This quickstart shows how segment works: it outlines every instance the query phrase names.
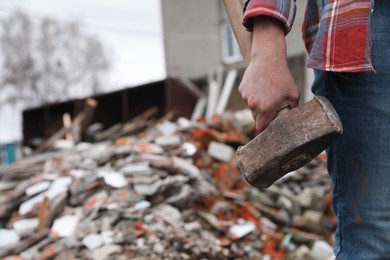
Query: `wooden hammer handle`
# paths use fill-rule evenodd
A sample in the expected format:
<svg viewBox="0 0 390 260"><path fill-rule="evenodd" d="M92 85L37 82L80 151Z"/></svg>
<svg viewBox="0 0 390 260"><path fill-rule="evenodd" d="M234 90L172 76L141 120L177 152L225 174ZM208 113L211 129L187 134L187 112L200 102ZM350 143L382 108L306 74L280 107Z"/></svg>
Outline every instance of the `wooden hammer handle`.
<svg viewBox="0 0 390 260"><path fill-rule="evenodd" d="M278 111L275 118L276 118L290 111L290 107L288 106Z"/></svg>
<svg viewBox="0 0 390 260"><path fill-rule="evenodd" d="M252 33L248 32L242 24L242 14L243 0L223 0L226 12L231 25L235 36L237 41L246 66L248 66L250 62L251 55L252 37Z"/></svg>

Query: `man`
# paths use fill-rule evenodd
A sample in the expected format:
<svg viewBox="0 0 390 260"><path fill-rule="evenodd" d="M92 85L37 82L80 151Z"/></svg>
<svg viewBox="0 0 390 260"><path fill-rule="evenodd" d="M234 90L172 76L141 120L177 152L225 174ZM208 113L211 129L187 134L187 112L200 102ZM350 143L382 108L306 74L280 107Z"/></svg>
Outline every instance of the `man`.
<svg viewBox="0 0 390 260"><path fill-rule="evenodd" d="M308 67L313 68L315 73L315 80L312 87L314 94L327 97L333 105L340 116L344 129L343 135L338 138L327 151L328 155L328 169L334 187L333 198L333 206L337 216L336 240L334 250L337 259L390 259L390 17L390 0L376 0L374 9L374 0L307 0L305 19L302 30L306 47L309 54ZM253 31L251 62L246 71L238 91L251 109L258 130L263 131L279 111L286 107L292 108L298 105L299 94L292 76L287 66L286 45L284 38L291 28L295 15L296 3L292 0L250 0L245 2L243 22L247 29Z"/></svg>

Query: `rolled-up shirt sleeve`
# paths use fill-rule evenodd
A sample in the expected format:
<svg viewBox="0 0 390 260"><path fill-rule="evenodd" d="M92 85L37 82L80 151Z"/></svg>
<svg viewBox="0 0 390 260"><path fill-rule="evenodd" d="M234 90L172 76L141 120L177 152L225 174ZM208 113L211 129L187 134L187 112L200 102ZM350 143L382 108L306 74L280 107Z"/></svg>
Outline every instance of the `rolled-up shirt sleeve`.
<svg viewBox="0 0 390 260"><path fill-rule="evenodd" d="M296 4L295 0L246 0L243 11L244 13L242 22L245 27L251 32L253 28L253 18L260 16L269 16L274 18L280 21L284 25L286 34L291 30L293 22L295 17L296 11Z"/></svg>

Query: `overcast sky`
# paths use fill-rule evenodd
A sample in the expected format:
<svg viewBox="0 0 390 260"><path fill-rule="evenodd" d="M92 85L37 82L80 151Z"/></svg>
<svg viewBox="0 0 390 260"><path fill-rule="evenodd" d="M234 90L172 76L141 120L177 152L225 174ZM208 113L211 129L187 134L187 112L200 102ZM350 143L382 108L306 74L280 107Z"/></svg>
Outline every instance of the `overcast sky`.
<svg viewBox="0 0 390 260"><path fill-rule="evenodd" d="M165 75L165 71L161 17L160 0L0 0L0 18L12 13L17 8L32 14L38 19L47 16L66 21L79 21L92 33L99 37L107 49L112 61L112 71L109 80L110 84L109 89L117 89L163 79ZM21 139L21 119L19 113L9 108L5 108L0 113L0 143Z"/></svg>
<svg viewBox="0 0 390 260"><path fill-rule="evenodd" d="M165 72L160 4L158 0L43 0L0 0L0 15L6 15L12 12L15 7L31 13L38 17L49 16L60 20L71 21L79 21L94 34L98 36L107 47L110 55L113 61L112 74L112 81L113 87L117 88L125 86L131 86L160 79L165 76Z"/></svg>

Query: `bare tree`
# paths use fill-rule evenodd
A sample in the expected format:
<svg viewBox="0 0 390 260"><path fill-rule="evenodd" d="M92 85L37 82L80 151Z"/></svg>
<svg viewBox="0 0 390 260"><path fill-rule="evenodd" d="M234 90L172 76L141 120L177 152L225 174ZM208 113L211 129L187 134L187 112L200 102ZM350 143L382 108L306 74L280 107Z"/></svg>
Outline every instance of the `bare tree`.
<svg viewBox="0 0 390 260"><path fill-rule="evenodd" d="M0 103L16 103L29 107L64 99L77 93L82 94L88 94L100 91L102 80L109 68L109 60L99 39L84 32L80 24L75 22L71 23L66 23L47 18L37 21L24 12L17 11L6 19L0 21L1 29L0 41L2 53L2 67L0 71Z"/></svg>

